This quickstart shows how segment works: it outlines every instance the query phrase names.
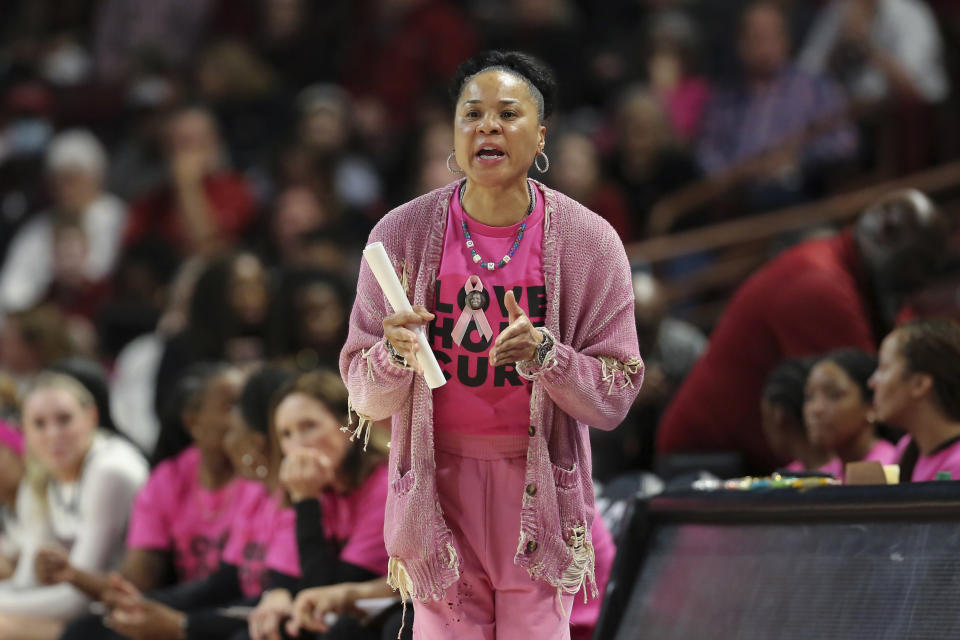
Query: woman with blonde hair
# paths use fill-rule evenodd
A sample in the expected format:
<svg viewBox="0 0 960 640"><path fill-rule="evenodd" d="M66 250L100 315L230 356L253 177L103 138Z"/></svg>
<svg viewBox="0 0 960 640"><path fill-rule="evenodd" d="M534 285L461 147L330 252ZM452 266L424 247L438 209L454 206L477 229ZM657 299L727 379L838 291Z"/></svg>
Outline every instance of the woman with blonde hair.
<svg viewBox="0 0 960 640"><path fill-rule="evenodd" d="M69 549L70 564L88 571L106 571L117 567L123 555L125 529L135 495L148 477L148 465L140 453L126 440L99 430L95 400L83 385L69 376L46 372L39 375L25 394L22 409L23 432L27 453L27 478L21 485L17 499L17 516L23 527L24 545L13 577L0 583L0 638L53 639L58 638L64 622L85 611L89 601L81 592L66 584L47 586L41 584L35 570L35 558L43 547L57 546Z"/></svg>

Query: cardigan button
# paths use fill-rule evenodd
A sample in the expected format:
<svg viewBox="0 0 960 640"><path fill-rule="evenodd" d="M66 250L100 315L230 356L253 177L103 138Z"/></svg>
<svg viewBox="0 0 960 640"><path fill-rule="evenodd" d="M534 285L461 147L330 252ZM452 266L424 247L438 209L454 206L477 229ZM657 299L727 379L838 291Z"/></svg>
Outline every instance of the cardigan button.
<svg viewBox="0 0 960 640"><path fill-rule="evenodd" d="M525 490L528 496L533 496L537 493L537 488L535 484L531 484L527 485Z"/></svg>
<svg viewBox="0 0 960 640"><path fill-rule="evenodd" d="M531 437L535 436L536 432L536 428L534 425L530 425L528 429L529 436Z"/></svg>
<svg viewBox="0 0 960 640"><path fill-rule="evenodd" d="M525 554L531 554L535 552L538 546L536 541L530 539L525 547Z"/></svg>

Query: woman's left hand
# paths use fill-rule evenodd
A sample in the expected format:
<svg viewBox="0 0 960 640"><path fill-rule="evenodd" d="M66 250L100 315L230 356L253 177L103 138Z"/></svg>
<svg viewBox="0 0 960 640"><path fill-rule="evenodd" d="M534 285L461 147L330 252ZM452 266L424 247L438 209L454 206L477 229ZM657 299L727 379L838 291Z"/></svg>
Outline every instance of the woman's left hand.
<svg viewBox="0 0 960 640"><path fill-rule="evenodd" d="M248 619L248 632L252 640L281 640L281 621L291 615L293 606L291 593L285 589L276 589L264 593L259 603Z"/></svg>
<svg viewBox="0 0 960 640"><path fill-rule="evenodd" d="M543 340L543 336L533 325L527 316L519 306L512 290L508 290L504 297L504 305L509 315L509 325L496 339L490 353L490 358L492 366L499 366L516 362L534 360L536 349Z"/></svg>

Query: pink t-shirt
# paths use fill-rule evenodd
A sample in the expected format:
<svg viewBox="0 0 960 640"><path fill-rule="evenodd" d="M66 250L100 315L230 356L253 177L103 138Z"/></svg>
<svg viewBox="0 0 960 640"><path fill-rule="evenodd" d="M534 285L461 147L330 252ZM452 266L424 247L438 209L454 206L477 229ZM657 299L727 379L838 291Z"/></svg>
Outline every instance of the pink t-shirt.
<svg viewBox="0 0 960 640"><path fill-rule="evenodd" d="M455 190L451 199L441 262L436 285L435 318L430 329L431 346L449 383L433 392L435 429L461 433L496 435L526 435L529 420L531 384L520 377L512 364L494 368L489 366L488 352L494 340L509 323L509 315L503 303L504 292L512 288L519 305L535 325L541 326L545 320L547 300L542 269L542 248L544 209L543 195L534 187L535 206L530 215L517 224L507 227L494 227L482 224L466 216L459 203L459 190ZM490 334L486 338L476 320L470 320L458 344L457 322L466 313L469 318L468 290L482 286L482 306ZM489 262L499 263L513 246L523 221L527 226L511 261L503 267L491 270L481 264ZM475 263L466 242L462 225L464 219L483 263ZM476 276L480 280L468 285L469 276Z"/></svg>
<svg viewBox="0 0 960 640"><path fill-rule="evenodd" d="M324 530L327 537L338 542L341 547L339 560L368 569L379 575L386 575L389 557L385 547L383 533L388 482L388 466L384 464L376 468L361 487L344 496L331 491L324 492L320 497Z"/></svg>
<svg viewBox="0 0 960 640"><path fill-rule="evenodd" d="M900 457L895 446L884 440L878 440L863 460L866 461L877 461L883 464L896 464ZM823 466L819 467L819 471L831 474L835 477L844 480L845 464L841 459L835 457Z"/></svg>
<svg viewBox="0 0 960 640"><path fill-rule="evenodd" d="M599 594L597 598L589 598L585 605L581 594L575 597L570 619L571 631L571 640L589 640L593 635L594 629L599 618L607 584L611 573L616 551L616 547L611 534L599 514L594 517L591 533L594 547L595 561L595 576Z"/></svg>
<svg viewBox="0 0 960 640"><path fill-rule="evenodd" d="M179 581L183 582L205 577L216 571L232 524L236 515L239 494L245 481L235 479L220 489L212 491L203 487L199 482L200 452L196 447L189 447L177 456L159 464L137 496L132 511L127 539L127 548L172 551Z"/></svg>
<svg viewBox="0 0 960 640"><path fill-rule="evenodd" d="M910 479L901 475L900 482L922 482L935 480L938 472L950 472L952 480L960 480L960 439L948 443L927 456L919 455ZM910 441L910 436L908 435L900 439L896 447L898 460L901 458Z"/></svg>
<svg viewBox="0 0 960 640"><path fill-rule="evenodd" d="M243 489L239 495L237 517L223 552L223 560L237 567L242 591L247 598L259 595L266 586L267 570L273 570L296 578L300 577L299 555L297 547L295 513L292 508L282 507L280 495L271 495L261 483L245 481Z"/></svg>

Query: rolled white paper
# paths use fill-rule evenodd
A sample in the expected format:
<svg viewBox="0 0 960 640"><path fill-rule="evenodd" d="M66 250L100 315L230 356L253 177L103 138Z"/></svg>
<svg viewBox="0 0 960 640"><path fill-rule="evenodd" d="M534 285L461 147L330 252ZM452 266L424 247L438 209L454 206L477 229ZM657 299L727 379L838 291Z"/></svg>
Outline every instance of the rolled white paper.
<svg viewBox="0 0 960 640"><path fill-rule="evenodd" d="M369 245L364 249L363 254L370 268L393 309L397 312L413 310L383 246L381 242L376 242ZM407 327L415 333L419 347L416 357L418 362L424 373L424 377L429 387L434 389L444 385L446 380L433 352L429 345L423 324Z"/></svg>

